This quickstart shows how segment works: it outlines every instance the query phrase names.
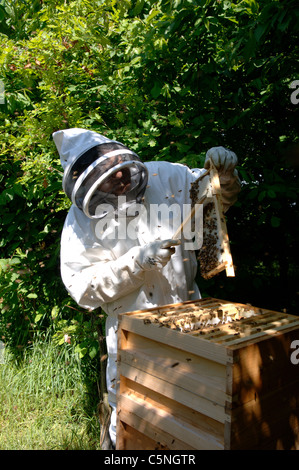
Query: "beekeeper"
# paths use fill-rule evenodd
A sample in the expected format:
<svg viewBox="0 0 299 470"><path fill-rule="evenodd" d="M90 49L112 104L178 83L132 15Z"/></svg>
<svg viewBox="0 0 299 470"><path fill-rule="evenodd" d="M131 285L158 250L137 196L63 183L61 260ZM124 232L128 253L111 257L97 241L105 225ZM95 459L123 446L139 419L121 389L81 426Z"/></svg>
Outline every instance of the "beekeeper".
<svg viewBox="0 0 299 470"><path fill-rule="evenodd" d="M185 165L160 161L143 163L135 153L119 142L111 140L95 132L77 128L56 131L53 136L64 171L63 188L66 194L73 203L66 218L61 237L61 276L67 290L80 306L87 309L101 308L107 314L106 327L106 339L108 355L107 372L107 384L109 400L112 410L109 432L114 447L116 439L116 414L117 328L119 313L201 298L195 281L197 262L194 250L186 248L186 244L172 240L175 222L181 222L191 203L189 191L192 184L206 169L190 169ZM211 159L219 172L224 207L225 211L236 201L240 186L236 168L237 158L234 153L222 147L214 147L207 152L206 163Z"/></svg>

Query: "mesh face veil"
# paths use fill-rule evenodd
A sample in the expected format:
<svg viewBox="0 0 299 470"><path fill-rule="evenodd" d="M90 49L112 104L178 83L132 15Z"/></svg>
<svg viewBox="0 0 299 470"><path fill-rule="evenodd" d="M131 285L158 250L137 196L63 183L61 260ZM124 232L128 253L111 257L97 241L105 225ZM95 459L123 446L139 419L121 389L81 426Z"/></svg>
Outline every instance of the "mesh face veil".
<svg viewBox="0 0 299 470"><path fill-rule="evenodd" d="M65 169L63 180L63 189L72 202L90 218L101 218L113 211L119 214L125 213L127 208L132 204L141 202L146 188L148 178L147 169L136 154L121 144L116 142L98 144L72 161Z"/></svg>

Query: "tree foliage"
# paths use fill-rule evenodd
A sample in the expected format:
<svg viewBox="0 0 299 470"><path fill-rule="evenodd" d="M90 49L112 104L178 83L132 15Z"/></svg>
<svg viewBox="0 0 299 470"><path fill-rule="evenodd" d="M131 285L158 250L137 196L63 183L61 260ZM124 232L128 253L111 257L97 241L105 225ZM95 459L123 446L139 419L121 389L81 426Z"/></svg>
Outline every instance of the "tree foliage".
<svg viewBox="0 0 299 470"><path fill-rule="evenodd" d="M5 102L0 105L0 151L0 243L1 249L0 276L0 338L22 347L31 341L37 331L51 327L58 342L70 337L81 355L97 356L97 336L95 316L77 307L67 294L60 279L59 266L60 233L69 204L61 189L62 170L51 135L56 130L69 127L81 127L95 130L125 143L147 161L153 159L185 163L192 167L202 165L206 151L213 146L222 145L233 149L239 157L239 170L243 183L239 201L227 214L228 225L237 277L232 280L220 275L210 281L198 280L203 294L298 313L298 259L296 255L298 235L298 179L299 157L298 128L298 94L294 88L298 79L298 49L299 11L295 0L245 0L233 2L226 0L119 0L0 0L0 76L5 88Z"/></svg>

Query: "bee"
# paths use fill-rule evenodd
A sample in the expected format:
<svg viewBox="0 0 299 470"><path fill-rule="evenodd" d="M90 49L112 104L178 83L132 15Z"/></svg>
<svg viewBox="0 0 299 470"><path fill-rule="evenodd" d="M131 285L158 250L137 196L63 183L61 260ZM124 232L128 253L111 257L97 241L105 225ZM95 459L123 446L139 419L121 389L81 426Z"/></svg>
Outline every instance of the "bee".
<svg viewBox="0 0 299 470"><path fill-rule="evenodd" d="M173 364L172 363L171 368L177 367L175 366L179 365L179 362L177 362Z"/></svg>

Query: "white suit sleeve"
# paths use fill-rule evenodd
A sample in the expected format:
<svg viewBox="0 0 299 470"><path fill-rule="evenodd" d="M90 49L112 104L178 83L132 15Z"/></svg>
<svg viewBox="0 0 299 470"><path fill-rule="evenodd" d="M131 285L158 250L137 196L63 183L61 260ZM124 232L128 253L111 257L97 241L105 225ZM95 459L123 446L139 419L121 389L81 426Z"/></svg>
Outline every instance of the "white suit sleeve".
<svg viewBox="0 0 299 470"><path fill-rule="evenodd" d="M91 236L86 234L92 233L87 225L91 222L81 213L81 211L71 208L64 225L61 240L61 276L64 284L69 293L80 306L92 309L97 308L104 303L116 300L124 295L124 291L127 294L139 288L144 283L144 270L139 262L140 246L133 247L121 256L115 259L113 253L110 249L106 249L98 243L95 243Z"/></svg>

